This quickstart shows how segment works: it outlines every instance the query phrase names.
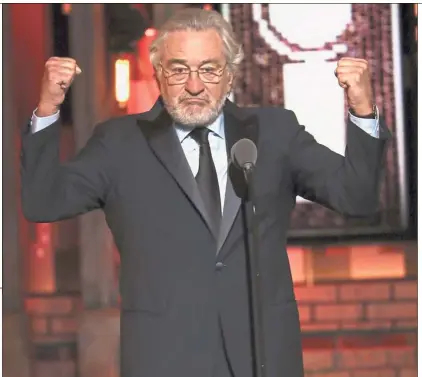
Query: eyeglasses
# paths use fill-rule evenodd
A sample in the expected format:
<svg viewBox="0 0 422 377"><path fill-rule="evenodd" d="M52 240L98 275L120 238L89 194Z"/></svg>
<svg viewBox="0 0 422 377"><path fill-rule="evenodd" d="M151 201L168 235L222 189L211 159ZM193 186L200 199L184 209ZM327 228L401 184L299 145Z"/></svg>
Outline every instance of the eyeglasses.
<svg viewBox="0 0 422 377"><path fill-rule="evenodd" d="M227 65L227 63L222 67L215 67L211 66L201 67L196 70L193 70L189 67L177 67L171 68L167 70L160 64L163 71L165 77L169 85L174 85L183 84L187 82L189 78L192 73L197 72L200 80L204 83L211 83L216 84L220 82L222 78L225 69Z"/></svg>

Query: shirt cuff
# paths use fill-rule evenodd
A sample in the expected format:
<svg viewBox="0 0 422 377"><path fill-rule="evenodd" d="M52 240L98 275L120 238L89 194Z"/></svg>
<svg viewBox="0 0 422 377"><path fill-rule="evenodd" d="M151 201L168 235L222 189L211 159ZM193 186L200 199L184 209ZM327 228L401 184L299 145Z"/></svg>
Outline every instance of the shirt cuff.
<svg viewBox="0 0 422 377"><path fill-rule="evenodd" d="M37 109L35 109L32 116L31 121L31 129L32 133L35 133L44 129L52 124L58 120L60 116L60 111L52 115L44 117L36 117L35 113Z"/></svg>
<svg viewBox="0 0 422 377"><path fill-rule="evenodd" d="M376 108L376 119L360 118L354 115L349 112L349 116L351 121L357 126L374 138L379 138L379 115L378 108Z"/></svg>

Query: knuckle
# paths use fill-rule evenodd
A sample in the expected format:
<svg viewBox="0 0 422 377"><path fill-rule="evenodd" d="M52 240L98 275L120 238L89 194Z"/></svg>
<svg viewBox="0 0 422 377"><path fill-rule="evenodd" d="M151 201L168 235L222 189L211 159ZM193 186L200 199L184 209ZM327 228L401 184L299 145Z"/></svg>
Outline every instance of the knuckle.
<svg viewBox="0 0 422 377"><path fill-rule="evenodd" d="M76 68L76 64L72 62L67 61L63 64L63 68L64 68L69 71L74 71Z"/></svg>
<svg viewBox="0 0 422 377"><path fill-rule="evenodd" d="M60 68L60 72L64 74L68 73L71 69L68 65L69 64L64 63Z"/></svg>
<svg viewBox="0 0 422 377"><path fill-rule="evenodd" d="M63 64L64 60L62 57L57 57L56 59L55 57L55 62L58 64Z"/></svg>
<svg viewBox="0 0 422 377"><path fill-rule="evenodd" d="M69 64L69 66L76 66L76 60L72 58L67 58L66 60Z"/></svg>

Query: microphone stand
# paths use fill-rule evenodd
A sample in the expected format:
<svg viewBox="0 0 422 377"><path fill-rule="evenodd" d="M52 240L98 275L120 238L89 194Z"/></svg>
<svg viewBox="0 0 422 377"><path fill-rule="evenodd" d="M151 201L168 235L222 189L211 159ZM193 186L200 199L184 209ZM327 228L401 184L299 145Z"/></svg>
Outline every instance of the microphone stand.
<svg viewBox="0 0 422 377"><path fill-rule="evenodd" d="M247 194L246 199L242 199L241 203L243 215L244 238L246 253L246 262L249 304L252 359L253 377L266 377L266 371L264 345L263 322L261 292L261 275L259 267L259 223L256 214L256 200L253 185L254 164L248 163L243 166L243 171L247 186ZM249 220L246 208L247 201L251 201L252 213ZM252 239L250 243L250 240L248 229L252 229Z"/></svg>

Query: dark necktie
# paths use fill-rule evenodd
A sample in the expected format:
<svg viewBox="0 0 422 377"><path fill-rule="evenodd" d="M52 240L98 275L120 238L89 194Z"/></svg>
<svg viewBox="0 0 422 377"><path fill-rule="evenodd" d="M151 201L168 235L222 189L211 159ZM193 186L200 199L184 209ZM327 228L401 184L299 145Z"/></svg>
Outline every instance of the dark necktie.
<svg viewBox="0 0 422 377"><path fill-rule="evenodd" d="M221 217L221 209L220 192L216 170L213 161L208 137L210 130L204 127L197 127L192 131L190 135L200 146L199 167L198 173L195 178L205 206L213 225L215 231L218 232L220 227Z"/></svg>

